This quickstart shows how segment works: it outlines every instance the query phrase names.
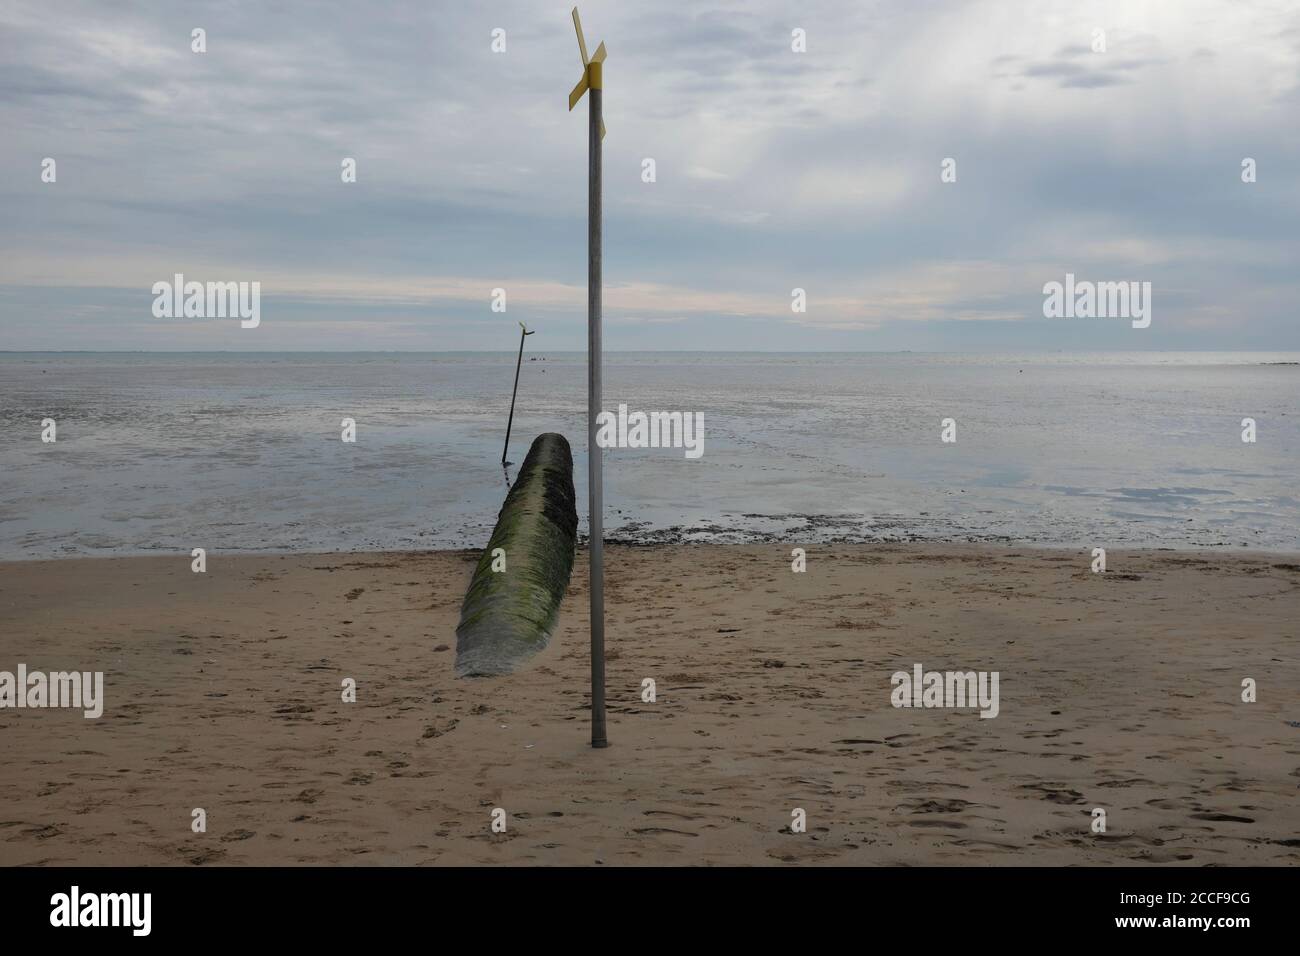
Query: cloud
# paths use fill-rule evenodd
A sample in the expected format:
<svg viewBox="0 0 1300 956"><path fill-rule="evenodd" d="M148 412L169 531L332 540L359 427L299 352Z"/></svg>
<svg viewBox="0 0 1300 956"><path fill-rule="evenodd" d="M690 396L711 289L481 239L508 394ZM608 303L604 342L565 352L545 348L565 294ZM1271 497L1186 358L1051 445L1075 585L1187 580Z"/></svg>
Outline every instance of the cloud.
<svg viewBox="0 0 1300 956"><path fill-rule="evenodd" d="M710 181L725 180L730 178L727 174L700 166L691 166L686 172L689 177L696 179Z"/></svg>
<svg viewBox="0 0 1300 956"><path fill-rule="evenodd" d="M670 328L682 348L723 343L739 327L752 347L874 347L878 342L940 346L959 326L965 343L1032 320L1041 282L1070 268L1102 278L1148 278L1178 292L1185 307L1163 320L1209 348L1238 342L1243 312L1261 342L1300 346L1293 310L1300 184L1286 172L1300 164L1300 12L1265 0L1163 0L1141 5L1109 0L1082 7L1067 0L937 0L905 9L838 2L708 2L680 7L594 0L582 6L589 42L606 41L605 270L611 348ZM154 348L162 332L141 313L141 290L178 271L206 278L261 279L285 319L266 342L352 345L360 328L372 344L483 347L494 342L486 290L505 285L517 307L548 315L556 341L581 348L586 258L586 105L566 111L579 60L568 15L527 2L435 7L411 0L370 7L286 3L182 8L157 0L113 6L70 2L54 18L38 0L12 0L0 10L0 204L0 341L31 347L111 342ZM169 342L227 342L225 332L168 326ZM789 289L808 288L810 313L791 316ZM1241 157L1259 161L1259 182L1240 183ZM40 159L58 159L58 183L40 183ZM208 54L189 51L193 26L208 30ZM492 28L507 30L508 53L491 53ZM356 158L358 182L340 182L342 158ZM792 28L807 30L808 53L790 51ZM944 157L957 159L957 182L939 181ZM656 159L657 183L640 181L643 158ZM1095 28L1106 29L1107 53L1090 50Z"/></svg>

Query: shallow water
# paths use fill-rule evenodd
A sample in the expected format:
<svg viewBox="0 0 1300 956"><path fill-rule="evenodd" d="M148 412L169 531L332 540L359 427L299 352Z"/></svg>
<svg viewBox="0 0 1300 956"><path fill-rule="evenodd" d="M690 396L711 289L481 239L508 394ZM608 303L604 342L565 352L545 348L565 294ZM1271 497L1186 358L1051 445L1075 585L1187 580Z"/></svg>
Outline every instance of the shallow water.
<svg viewBox="0 0 1300 956"><path fill-rule="evenodd" d="M610 353L605 359L605 407L704 413L704 455L692 461L679 449L610 449L605 452L606 537L640 541L971 540L1077 547L1225 547L1300 549L1296 472L1300 446L1300 367L1298 355L1277 353L1143 353L1000 355L749 353ZM213 550L353 550L482 547L507 489L500 459L515 359L514 353L137 354L0 353L0 558ZM572 441L583 531L586 493L586 367L582 353L539 353L525 357L509 457L519 462L538 433L559 430ZM357 420L357 443L339 441L343 416ZM41 419L58 421L58 442L41 443ZM1241 442L1242 418L1258 421L1258 442ZM940 442L940 421L957 420L957 442Z"/></svg>

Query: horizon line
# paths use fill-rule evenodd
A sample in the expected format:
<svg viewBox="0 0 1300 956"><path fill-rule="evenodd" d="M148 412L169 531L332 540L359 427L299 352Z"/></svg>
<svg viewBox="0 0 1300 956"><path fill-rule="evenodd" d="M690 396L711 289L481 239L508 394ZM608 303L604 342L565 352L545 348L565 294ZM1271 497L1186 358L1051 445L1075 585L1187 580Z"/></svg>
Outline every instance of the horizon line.
<svg viewBox="0 0 1300 956"><path fill-rule="evenodd" d="M1300 353L1298 348L1101 348L1084 350L1056 348L935 350L927 349L729 349L701 348L697 349L605 349L602 354L634 353L651 354L888 354L980 355L985 354L1125 354L1146 352L1157 353ZM257 350L201 349L0 349L0 355L49 354L134 354L155 355L178 354L226 354L235 355L270 354L517 354L517 348L501 349L265 349ZM533 354L587 354L587 349L545 349Z"/></svg>

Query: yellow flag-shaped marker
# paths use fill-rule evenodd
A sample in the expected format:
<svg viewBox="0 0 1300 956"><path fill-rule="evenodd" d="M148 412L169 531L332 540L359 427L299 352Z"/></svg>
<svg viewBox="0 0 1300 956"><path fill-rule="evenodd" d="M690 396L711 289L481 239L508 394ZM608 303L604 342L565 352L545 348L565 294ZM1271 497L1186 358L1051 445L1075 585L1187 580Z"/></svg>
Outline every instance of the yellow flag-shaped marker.
<svg viewBox="0 0 1300 956"><path fill-rule="evenodd" d="M574 7L572 14L584 69L583 76L569 95L569 110L572 110L589 88L602 89L602 64L606 57L605 43L600 43L594 55L589 59L577 7ZM603 119L600 124L602 140L606 132Z"/></svg>

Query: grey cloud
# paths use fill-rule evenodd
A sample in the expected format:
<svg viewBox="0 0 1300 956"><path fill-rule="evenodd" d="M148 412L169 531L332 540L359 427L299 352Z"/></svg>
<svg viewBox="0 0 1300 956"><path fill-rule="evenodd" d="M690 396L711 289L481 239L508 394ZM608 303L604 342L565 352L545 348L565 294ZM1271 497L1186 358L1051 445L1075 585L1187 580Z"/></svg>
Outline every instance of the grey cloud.
<svg viewBox="0 0 1300 956"><path fill-rule="evenodd" d="M1124 84L1130 81L1124 78L1107 73L1087 73L1080 75L1063 76L1059 85L1064 88L1100 88Z"/></svg>
<svg viewBox="0 0 1300 956"><path fill-rule="evenodd" d="M1110 32L1111 53L1092 54L1072 2L1027 3L1021 21L993 23L1001 4L927 2L900 7L843 2L650 4L583 0L588 41L607 41L606 280L780 298L800 284L818 298L853 295L863 281L904 284L934 262L996 261L1010 274L1077 261L1100 274L1128 274L1132 248L1151 251L1153 278L1193 291L1189 304L1223 307L1250 301L1250 336L1279 346L1300 341L1290 310L1300 283L1276 253L1296 249L1300 189L1280 172L1300 163L1300 135L1283 118L1299 87L1184 115L1177 82L1211 68L1183 54L1186 38ZM0 204L0 342L40 345L31 314L45 315L61 342L139 335L138 290L85 290L118 257L144 262L161 278L191 262L348 277L443 276L582 284L585 274L585 105L567 114L564 100L580 69L567 11L526 2L432 6L415 0L374 5L285 3L194 8L147 2L109 6L70 3L56 23L38 2L9 0L0 16ZM397 309L382 302L280 299L283 343L306 323L366 322L376 343L490 347L491 315L455 300ZM688 342L719 347L739 330L759 347L942 347L946 342L1014 342L1013 322L921 323L874 333L782 328L774 321L671 312ZM1247 76L1257 63L1294 77L1294 49L1259 14L1261 51L1221 50L1212 69ZM948 298L951 313L1032 314L1035 295L1012 288ZM639 311L611 333L611 347L640 344L661 317ZM1159 341L1222 346L1241 330L1207 328ZM552 308L553 320L581 348L581 315ZM1260 159L1261 183L1241 185L1236 165L1245 154ZM36 164L46 155L59 157L59 184L41 185ZM487 47L493 26L508 29L509 53L495 57ZM189 54L189 28L208 29L209 54ZM1059 328L1035 325L1024 341L1061 343ZM938 161L958 157L959 182L940 184ZM339 182L341 157L358 158L359 183ZM809 54L789 52L790 29L808 29ZM658 183L640 182L641 158L657 158ZM726 172L724 181L689 174L699 168Z"/></svg>

